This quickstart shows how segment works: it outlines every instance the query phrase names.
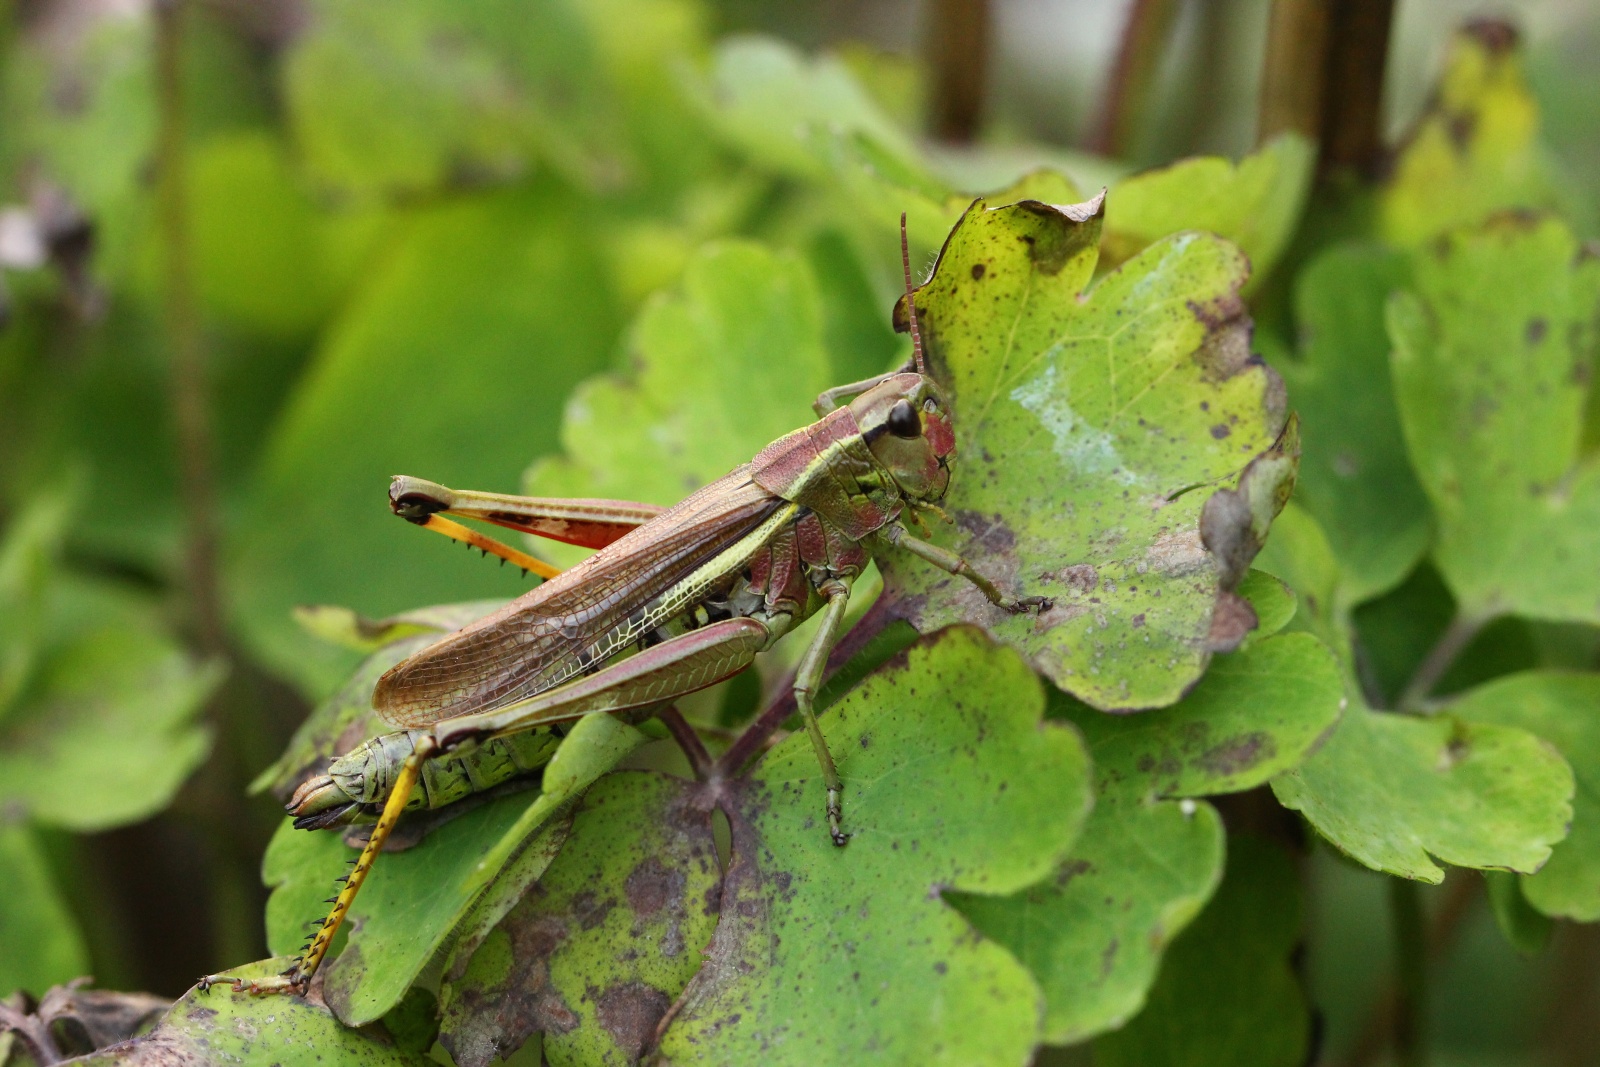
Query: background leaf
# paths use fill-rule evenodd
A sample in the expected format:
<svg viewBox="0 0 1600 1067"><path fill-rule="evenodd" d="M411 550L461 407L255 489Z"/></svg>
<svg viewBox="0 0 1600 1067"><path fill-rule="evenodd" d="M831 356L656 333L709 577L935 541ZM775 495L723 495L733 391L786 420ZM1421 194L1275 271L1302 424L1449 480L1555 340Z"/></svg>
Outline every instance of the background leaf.
<svg viewBox="0 0 1600 1067"><path fill-rule="evenodd" d="M1400 247L1413 246L1456 226L1478 223L1494 210L1554 207L1560 200L1550 161L1538 139L1539 116L1533 95L1526 82L1515 32L1503 23L1471 23L1456 35L1430 104L1408 137L1379 201L1379 230L1387 241Z"/></svg>
<svg viewBox="0 0 1600 1067"><path fill-rule="evenodd" d="M1576 781L1569 836L1555 845L1550 858L1537 872L1523 875L1523 892L1528 902L1545 914L1589 923L1600 919L1600 721L1595 714L1600 705L1600 675L1556 672L1528 672L1504 677L1472 690L1451 706L1451 713L1466 722L1515 727L1529 731L1557 748L1570 764Z"/></svg>
<svg viewBox="0 0 1600 1067"><path fill-rule="evenodd" d="M1251 292L1267 279L1295 229L1310 186L1315 147L1299 134L1288 133L1275 137L1235 163L1215 156L1184 159L1168 166L1131 175L1116 182L1107 198L1105 230L1102 242L1103 267L1116 267L1162 237L1188 230L1210 231L1234 242L1250 258L1251 276L1243 288Z"/></svg>
<svg viewBox="0 0 1600 1067"><path fill-rule="evenodd" d="M100 586L85 583L68 595L75 605L57 604L56 613L77 612L86 625L62 628L71 634L42 656L33 680L0 727L0 802L47 824L80 831L97 830L144 818L164 808L211 747L209 731L194 720L221 677L221 667L199 665L160 628L150 608Z"/></svg>
<svg viewBox="0 0 1600 1067"><path fill-rule="evenodd" d="M1444 873L1428 856L1461 866L1534 871L1547 862L1552 846L1565 836L1572 813L1572 773L1560 756L1524 729L1459 722L1447 714L1426 718L1354 707L1347 711L1337 731L1305 764L1273 781L1274 792L1285 806L1303 813L1322 835L1347 854L1375 870L1437 884Z"/></svg>
<svg viewBox="0 0 1600 1067"><path fill-rule="evenodd" d="M353 665L353 658L312 642L292 626L288 611L302 602L342 602L368 615L383 615L422 603L521 593L527 585L458 550L452 566L444 540L422 534L389 513L385 495L389 476L406 472L461 488L512 491L527 457L554 447L560 406L567 389L603 364L618 327L598 253L562 189L546 186L449 204L419 214L324 343L292 403L275 428L250 496L247 521L256 534L243 543L231 571L240 622L254 652L316 693L329 691ZM315 514L315 522L288 519Z"/></svg>
<svg viewBox="0 0 1600 1067"><path fill-rule="evenodd" d="M5 893L0 894L0 997L22 989L38 997L53 985L64 983L88 971L88 957L83 938L57 889L45 855L28 826L11 823L0 824L0 868L6 875Z"/></svg>
<svg viewBox="0 0 1600 1067"><path fill-rule="evenodd" d="M1285 853L1246 833L1230 837L1227 871L1214 899L1169 949L1146 1010L1125 1027L1094 1042L1094 1062L1109 1067L1162 1063L1187 1067L1296 1067L1305 1062L1312 1025L1305 995L1291 965L1291 955L1299 939L1301 923L1300 886L1292 861Z"/></svg>
<svg viewBox="0 0 1600 1067"><path fill-rule="evenodd" d="M1428 502L1407 459L1388 368L1390 344L1384 317L1388 296L1407 283L1405 258L1380 246L1351 243L1333 247L1308 264L1296 279L1295 300L1298 355L1272 361L1284 376L1302 425L1304 457L1299 470L1296 498L1316 516L1340 564L1340 603L1357 604L1399 583L1426 549L1432 528Z"/></svg>
<svg viewBox="0 0 1600 1067"><path fill-rule="evenodd" d="M1582 254L1570 230L1557 220L1502 215L1480 229L1453 234L1415 257L1415 292L1397 296L1388 308L1396 392L1410 456L1437 516L1438 540L1433 556L1466 615L1480 619L1505 612L1572 621L1600 621L1600 571L1588 565L1600 547L1600 463L1578 457L1597 341L1596 312L1600 305L1600 260Z"/></svg>
<svg viewBox="0 0 1600 1067"><path fill-rule="evenodd" d="M311 167L321 180L359 193L426 191L462 173L503 179L518 176L540 164L552 166L569 178L592 182L620 166L605 150L616 142L588 29L568 3L546 3L535 7L502 1L464 6L427 0L401 0L379 12L348 0L318 0L311 31L302 38L284 70L284 88L296 137Z"/></svg>

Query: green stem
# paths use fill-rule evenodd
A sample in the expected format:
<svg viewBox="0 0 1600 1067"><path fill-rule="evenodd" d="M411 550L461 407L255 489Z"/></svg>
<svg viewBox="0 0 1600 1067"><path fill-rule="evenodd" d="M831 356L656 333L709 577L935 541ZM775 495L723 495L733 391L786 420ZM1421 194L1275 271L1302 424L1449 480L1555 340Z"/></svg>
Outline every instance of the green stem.
<svg viewBox="0 0 1600 1067"><path fill-rule="evenodd" d="M1394 1054L1398 1067L1422 1067L1427 1062L1423 1031L1425 1024L1427 944L1419 890L1416 881L1392 877L1389 881L1391 918L1393 926L1398 981L1392 1032Z"/></svg>
<svg viewBox="0 0 1600 1067"><path fill-rule="evenodd" d="M182 35L185 0L159 0L154 5L159 130L157 147L159 212L164 258L164 283L168 339L171 350L170 401L175 424L182 495L187 527L185 574L188 597L198 643L207 654L222 655L226 650L217 576L216 503L213 468L213 436L209 400L209 374L194 292L186 165L186 112L182 79Z"/></svg>
<svg viewBox="0 0 1600 1067"><path fill-rule="evenodd" d="M1129 154L1138 122L1145 114L1180 8L1178 0L1134 0L1129 12L1097 125L1087 144L1089 151L1120 159Z"/></svg>
<svg viewBox="0 0 1600 1067"><path fill-rule="evenodd" d="M1403 711L1420 711L1439 682L1488 621L1486 617L1457 614L1421 662L1403 691L1397 705Z"/></svg>
<svg viewBox="0 0 1600 1067"><path fill-rule="evenodd" d="M1328 24L1331 0L1274 0L1270 13L1258 113L1257 144L1286 131L1298 132L1316 142L1320 135L1328 44Z"/></svg>
<svg viewBox="0 0 1600 1067"><path fill-rule="evenodd" d="M964 145L974 140L981 125L987 91L992 14L988 0L934 0L929 9L929 28L926 47L927 64L933 80L930 108L930 132L937 140Z"/></svg>
<svg viewBox="0 0 1600 1067"><path fill-rule="evenodd" d="M1381 105L1395 0L1329 0L1320 133L1320 172L1352 169L1370 175L1382 158Z"/></svg>

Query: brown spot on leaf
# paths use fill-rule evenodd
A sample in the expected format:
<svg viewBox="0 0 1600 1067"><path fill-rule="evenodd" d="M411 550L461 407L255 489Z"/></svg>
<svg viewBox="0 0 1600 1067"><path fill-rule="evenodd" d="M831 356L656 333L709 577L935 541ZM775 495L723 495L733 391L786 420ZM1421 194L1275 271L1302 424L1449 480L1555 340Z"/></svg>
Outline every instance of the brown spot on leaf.
<svg viewBox="0 0 1600 1067"><path fill-rule="evenodd" d="M956 523L988 554L1007 554L1015 550L1016 536L1000 514L986 515L977 511L962 510L955 514Z"/></svg>
<svg viewBox="0 0 1600 1067"><path fill-rule="evenodd" d="M1248 601L1230 592L1224 591L1219 593L1214 609L1206 642L1206 649L1211 652L1230 652L1237 649L1247 635L1258 626L1258 621L1255 611Z"/></svg>
<svg viewBox="0 0 1600 1067"><path fill-rule="evenodd" d="M1260 731L1250 733L1229 739L1204 751L1198 758L1197 763L1209 773L1224 776L1232 776L1243 772L1275 754L1275 742L1270 734Z"/></svg>
<svg viewBox="0 0 1600 1067"><path fill-rule="evenodd" d="M682 897L686 883L685 873L679 869L670 869L664 866L656 856L649 856L633 869L625 881L625 891L630 905L639 918L648 918Z"/></svg>
<svg viewBox="0 0 1600 1067"><path fill-rule="evenodd" d="M1492 54L1504 54L1517 47L1519 36L1516 27L1502 18L1484 17L1470 20L1462 28L1462 33L1479 41Z"/></svg>
<svg viewBox="0 0 1600 1067"><path fill-rule="evenodd" d="M971 269L971 277L975 280L981 280L984 276L986 272L986 266L982 263L975 263Z"/></svg>
<svg viewBox="0 0 1600 1067"><path fill-rule="evenodd" d="M1058 871L1054 880L1057 888L1064 888L1078 875L1087 873L1092 870L1092 864L1088 861L1079 859L1066 862Z"/></svg>
<svg viewBox="0 0 1600 1067"><path fill-rule="evenodd" d="M653 1039L657 1026L671 1005L671 1000L665 993L636 979L609 988L597 998L597 1019L608 1033L629 1062L637 1061Z"/></svg>
<svg viewBox="0 0 1600 1067"><path fill-rule="evenodd" d="M1096 589L1099 583L1099 577L1096 568L1088 564L1078 564L1067 567L1060 572L1059 579L1071 589L1081 594L1086 594Z"/></svg>
<svg viewBox="0 0 1600 1067"><path fill-rule="evenodd" d="M607 897L602 899L590 891L584 891L575 895L572 900L571 908L581 927L586 930L593 929L603 923L615 905L614 899Z"/></svg>
<svg viewBox="0 0 1600 1067"><path fill-rule="evenodd" d="M1541 317L1534 317L1528 321L1525 330L1526 341L1531 345L1538 345L1546 335L1548 327L1547 321Z"/></svg>
<svg viewBox="0 0 1600 1067"><path fill-rule="evenodd" d="M1221 440L1226 438L1231 435L1231 430L1229 426L1225 424L1220 423L1212 426L1209 432L1214 439Z"/></svg>

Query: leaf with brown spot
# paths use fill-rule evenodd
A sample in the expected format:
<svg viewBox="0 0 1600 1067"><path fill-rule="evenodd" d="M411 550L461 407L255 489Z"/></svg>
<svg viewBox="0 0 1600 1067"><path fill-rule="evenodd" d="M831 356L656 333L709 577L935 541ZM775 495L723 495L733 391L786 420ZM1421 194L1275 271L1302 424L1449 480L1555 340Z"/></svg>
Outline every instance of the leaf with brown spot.
<svg viewBox="0 0 1600 1067"><path fill-rule="evenodd" d="M721 923L659 1046L662 1063L797 1064L907 1063L977 1067L1024 1062L1038 1039L1039 988L1013 956L979 936L941 898L946 892L1011 893L1054 870L1077 836L1088 808L1088 765L1072 729L1044 722L1041 686L1021 658L967 626L925 638L836 703L821 720L845 784L845 826L853 836L843 849L830 843L822 817L824 786L803 732L780 743L748 779L736 783L729 816L733 855L721 902Z"/></svg>
<svg viewBox="0 0 1600 1067"><path fill-rule="evenodd" d="M1387 308L1395 391L1409 455L1436 517L1437 539L1432 555L1465 616L1481 620L1501 613L1588 624L1600 618L1600 460L1582 447L1590 381L1600 348L1600 259L1588 254L1567 225L1551 217L1500 214L1478 228L1455 232L1413 256L1413 290L1394 294Z"/></svg>
<svg viewBox="0 0 1600 1067"><path fill-rule="evenodd" d="M1378 224L1381 234L1390 244L1415 247L1454 227L1479 223L1493 211L1517 208L1554 208L1567 206L1555 160L1539 140L1540 110L1524 71L1524 58L1514 29L1506 23L1480 19L1457 32L1428 106L1406 138L1379 200Z"/></svg>
<svg viewBox="0 0 1600 1067"><path fill-rule="evenodd" d="M1198 911L1217 884L1223 853L1222 824L1210 804L1175 799L1248 790L1299 764L1336 724L1343 704L1341 675L1332 655L1310 634L1289 632L1218 661L1194 690L1175 706L1132 716L1108 716L1056 692L1051 715L1071 721L1083 734L1095 766L1097 802L1084 835L1051 877L1010 896L991 898L963 895L956 902L980 930L1013 951L1036 975L1046 996L1045 1041L1076 1042L1121 1025L1141 1007L1167 945Z"/></svg>
<svg viewBox="0 0 1600 1067"><path fill-rule="evenodd" d="M935 375L952 395L958 448L947 506L958 524L935 535L1012 594L1054 597L1054 607L1039 617L1006 615L965 582L894 552L879 553L889 607L925 631L956 621L973 621L1020 650L1056 684L1098 708L1156 708L1176 701L1203 673L1215 648L1236 646L1252 624L1231 594L1292 482L1297 450L1285 432L1286 406L1280 379L1249 351L1249 320L1240 297L1249 266L1237 247L1210 235L1186 232L1160 240L1089 288L1096 262L1102 204L1098 199L1064 208L1028 201L993 208L977 200L949 236L931 279L916 292L917 309ZM1218 491L1233 495L1219 501L1203 531L1201 514Z"/></svg>
<svg viewBox="0 0 1600 1067"><path fill-rule="evenodd" d="M693 783L655 773L619 771L602 779L582 798L562 854L493 929L469 957L448 964L443 993L443 1042L460 1067L480 1067L519 1048L534 1033L543 1032L543 1056L553 1065L632 1064L653 1041L659 1021L699 967L718 915L706 907L721 879L707 810L693 806Z"/></svg>
<svg viewBox="0 0 1600 1067"><path fill-rule="evenodd" d="M646 739L640 732L605 713L596 713L576 722L545 767L540 793L501 797L464 814L431 833L412 849L382 855L350 912L348 946L324 966L327 1001L345 1022L357 1026L379 1019L395 1006L436 955L460 940L480 937L543 871L564 842L569 802ZM355 854L335 833L296 830L286 821L274 839L263 862L264 879L275 888L268 904L269 945L276 951L289 952L300 946L305 923L326 913L324 899Z"/></svg>
<svg viewBox="0 0 1600 1067"><path fill-rule="evenodd" d="M96 1067L198 1067L215 1064L275 1064L281 1067L324 1067L331 1063L361 1067L426 1067L433 1060L398 1049L381 1028L352 1029L342 1024L323 1003L317 983L308 996L254 996L234 992L225 983L203 993L193 989L177 1001L151 1031L71 1062ZM290 961L281 957L232 969L229 973L242 978L262 978L282 972Z"/></svg>

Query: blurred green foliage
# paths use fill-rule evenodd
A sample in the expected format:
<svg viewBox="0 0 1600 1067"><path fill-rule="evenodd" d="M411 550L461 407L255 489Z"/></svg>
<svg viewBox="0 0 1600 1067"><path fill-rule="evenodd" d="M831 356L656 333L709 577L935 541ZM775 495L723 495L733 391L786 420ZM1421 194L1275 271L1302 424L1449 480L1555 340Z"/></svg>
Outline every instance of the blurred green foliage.
<svg viewBox="0 0 1600 1067"><path fill-rule="evenodd" d="M773 749L730 814L735 865L723 876L666 747L608 718L574 728L535 793L497 798L383 863L320 1005L187 994L150 1040L256 1058L299 1043L374 1062L486 1061L542 1034L550 1063L627 1062L654 1046L677 1062L852 1061L1041 1062L1284 1064L1354 1060L1394 1004L1382 880L1421 879L1436 937L1422 1024L1443 1063L1511 1064L1593 1050L1600 912L1595 707L1600 625L1594 505L1597 190L1595 86L1578 69L1595 25L1527 53L1482 26L1454 37L1429 104L1381 177L1316 181L1310 141L1282 134L1235 160L1204 156L1145 171L1032 143L998 123L989 143L954 152L919 139L927 70L854 44L812 55L767 36L719 34L744 14L687 0L416 1L184 6L179 96L163 95L150 11L59 2L0 8L0 198L43 238L92 223L93 254L63 239L45 267L1 257L9 312L0 335L0 901L0 992L44 989L85 973L175 994L193 971L293 948L350 851L334 834L302 834L242 794L252 777L282 792L332 747L378 728L364 701L375 673L458 617L413 616L395 629L298 605L338 605L368 617L516 595L527 585L388 514L387 476L408 472L460 487L673 501L807 419L815 392L904 360L888 311L901 288L894 223L907 212L914 265L928 262L976 194L1067 203L1109 184L1104 229L1048 300L1016 318L1029 354L1122 332L1094 318L1113 294L1139 317L1174 247L1243 249L1254 272L1223 272L1257 317L1253 345L1284 378L1303 436L1298 490L1240 591L1261 624L1239 652L1156 664L1114 590L1086 627L1122 626L1109 660L1064 651L1040 682L1013 651L952 631L867 675L906 641L868 644L826 729L848 745L861 838L840 854L815 831L819 783L798 737ZM1016 421L977 439L1005 451L995 476L968 450L957 486L1064 558L1113 562L1124 483L1062 457L1018 458L1046 435L1109 429L1122 412L1113 384L1176 334L1157 330L1071 387L1078 428ZM196 443L173 418L172 228L155 179L183 175L183 229L214 440ZM180 457L199 446L214 472L221 635L207 635L190 577L195 500L183 491ZM923 293L958 394L996 373L997 313L941 318L939 278ZM1164 476L1221 438L1189 407L1210 381L1152 383L1174 434L1147 466ZM752 683L715 690L684 711L714 739L759 699ZM1076 700L1138 683L1162 709L1114 719ZM1237 468L1224 464L1164 510L1186 529ZM649 862L689 880L642 904L629 878ZM178 915L119 895L141 869ZM1031 657L1064 633L993 629ZM929 592L889 566L885 606ZM1067 484L1085 517L1051 518ZM382 1020L400 1046L344 1026ZM979 621L940 604L922 622ZM596 921L588 891L617 898ZM181 104L181 140L159 146ZM536 955L553 923L565 947Z"/></svg>

